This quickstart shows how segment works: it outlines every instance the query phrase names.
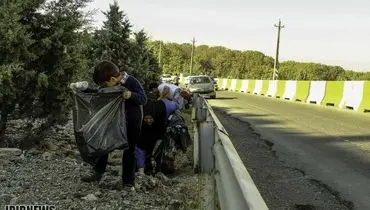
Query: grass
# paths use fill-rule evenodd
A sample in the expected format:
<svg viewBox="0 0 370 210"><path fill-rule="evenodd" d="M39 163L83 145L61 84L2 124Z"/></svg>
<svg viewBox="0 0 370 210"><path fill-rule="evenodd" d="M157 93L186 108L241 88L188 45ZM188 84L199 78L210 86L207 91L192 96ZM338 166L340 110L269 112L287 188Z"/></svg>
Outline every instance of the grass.
<svg viewBox="0 0 370 210"><path fill-rule="evenodd" d="M186 124L190 130L191 128L192 130L192 109L190 108L188 109L184 109L182 112L182 116L184 117Z"/></svg>

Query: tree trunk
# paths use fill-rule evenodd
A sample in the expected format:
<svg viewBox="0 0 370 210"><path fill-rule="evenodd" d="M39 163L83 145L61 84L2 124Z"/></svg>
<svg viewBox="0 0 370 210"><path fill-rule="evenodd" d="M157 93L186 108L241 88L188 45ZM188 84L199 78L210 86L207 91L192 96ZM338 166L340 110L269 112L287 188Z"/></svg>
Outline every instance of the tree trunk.
<svg viewBox="0 0 370 210"><path fill-rule="evenodd" d="M6 104L2 104L1 106L0 115L0 147L3 147L5 144L5 132L8 119L8 112Z"/></svg>

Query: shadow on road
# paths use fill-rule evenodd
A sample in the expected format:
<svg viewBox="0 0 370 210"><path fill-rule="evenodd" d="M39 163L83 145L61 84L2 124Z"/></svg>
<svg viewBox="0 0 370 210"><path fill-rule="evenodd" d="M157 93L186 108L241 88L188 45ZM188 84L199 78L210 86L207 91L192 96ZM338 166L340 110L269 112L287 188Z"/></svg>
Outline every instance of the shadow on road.
<svg viewBox="0 0 370 210"><path fill-rule="evenodd" d="M212 100L230 100L239 99L236 97L218 97L215 99L209 99Z"/></svg>
<svg viewBox="0 0 370 210"><path fill-rule="evenodd" d="M365 151L370 151L365 145L355 146L355 143L361 144L362 143L370 143L370 134L360 135L327 135L307 133L292 130L288 128L286 129L277 126L283 122L281 121L268 119L269 114L257 114L242 112L236 112L234 111L230 113L231 110L235 110L234 108L214 107L213 108L217 114L223 113L233 117L247 124L251 127L257 127L259 129L265 131L262 133L258 133L255 131L257 135L266 136L263 134L265 133L274 134L275 138L269 139L274 144L287 144L296 145L301 148L309 147L314 150L320 155L332 158L344 163L349 167L362 173L366 177L370 177L370 172L369 167L370 163L370 159L365 156L369 154ZM249 123L253 121L253 126ZM319 161L320 156L316 157Z"/></svg>
<svg viewBox="0 0 370 210"><path fill-rule="evenodd" d="M240 146L240 139L249 128L254 134L259 137L260 141L265 144L275 154L279 152L278 159L284 162L284 166L288 166L302 172L302 176L306 178L306 169L312 167L311 163L307 166L307 156L314 161L316 165L327 166L326 170L333 172L326 174L332 174L339 171L339 174L326 177L331 181L341 181L340 172L345 177L353 177L353 179L348 179L344 178L348 190L353 192L356 191L356 196L363 191L359 199L363 206L368 201L364 201L365 194L370 191L369 187L360 187L369 182L370 174L369 166L370 164L370 159L366 157L366 152L359 150L350 143L361 143L370 142L370 135L341 135L333 136L318 134L318 135L286 129L278 125L282 123L281 121L268 119L268 114L239 113L234 111L230 113L234 108L217 107L213 107L216 114L221 117L221 121L229 134L231 139L236 146L237 151L243 156L255 152ZM307 178L312 182L323 187L329 192L336 197L337 201L347 209L353 209L355 204L345 198L331 186L327 185L325 180L321 181L311 178ZM232 117L242 123L244 123L245 131L243 125L235 127L234 123L226 120L225 116ZM250 137L244 136L241 141L254 141ZM297 153L297 148L305 153L306 156L301 156ZM276 138L265 138L266 133L270 133L270 137L275 135ZM259 170L264 170L253 168L252 174ZM287 181L276 175L278 180L283 181ZM286 145L292 146L293 150L287 149ZM301 205L296 205L295 209L300 209ZM357 171L351 175L347 173ZM256 132L256 126L260 132ZM252 167L247 163L246 167ZM260 164L265 165L262 160ZM260 177L265 175L258 174ZM361 180L357 177L363 177ZM265 179L260 182L266 182ZM253 126L249 123L252 122ZM281 145L284 149L283 151Z"/></svg>

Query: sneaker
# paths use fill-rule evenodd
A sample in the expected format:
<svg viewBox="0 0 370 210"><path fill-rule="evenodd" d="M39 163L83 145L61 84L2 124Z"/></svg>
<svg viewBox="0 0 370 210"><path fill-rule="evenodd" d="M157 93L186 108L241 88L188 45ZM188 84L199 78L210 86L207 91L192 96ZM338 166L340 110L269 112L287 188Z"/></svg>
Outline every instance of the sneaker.
<svg viewBox="0 0 370 210"><path fill-rule="evenodd" d="M102 174L95 172L90 172L90 173L86 175L81 177L81 181L86 182L99 182L102 178Z"/></svg>
<svg viewBox="0 0 370 210"><path fill-rule="evenodd" d="M140 168L136 174L136 177L139 179L141 179L146 175L144 171L144 168L141 168L141 170Z"/></svg>
<svg viewBox="0 0 370 210"><path fill-rule="evenodd" d="M137 173L140 175L144 175L145 173L144 172L144 168L140 168Z"/></svg>

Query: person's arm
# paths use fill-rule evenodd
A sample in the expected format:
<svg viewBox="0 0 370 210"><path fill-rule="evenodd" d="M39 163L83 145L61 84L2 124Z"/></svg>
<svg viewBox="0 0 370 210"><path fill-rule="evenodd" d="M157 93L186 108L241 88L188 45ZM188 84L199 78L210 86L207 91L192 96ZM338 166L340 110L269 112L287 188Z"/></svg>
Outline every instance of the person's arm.
<svg viewBox="0 0 370 210"><path fill-rule="evenodd" d="M145 105L147 101L147 98L144 90L142 86L137 79L131 76L130 77L130 82L132 82L133 91L132 89L131 94L131 95L130 99L134 101L137 105Z"/></svg>

